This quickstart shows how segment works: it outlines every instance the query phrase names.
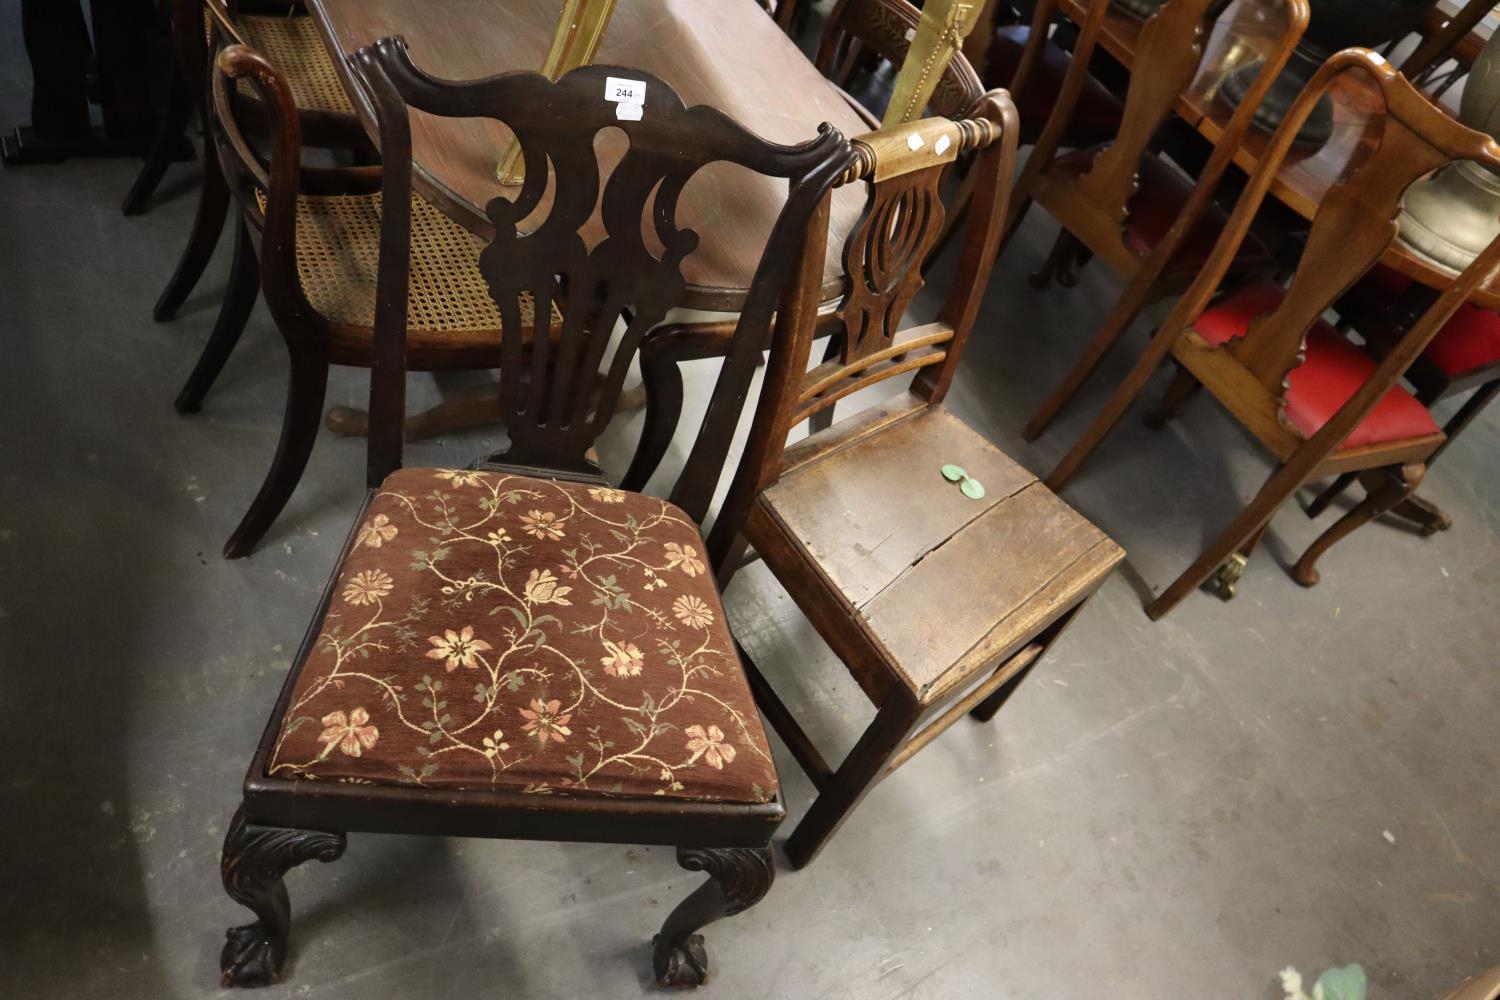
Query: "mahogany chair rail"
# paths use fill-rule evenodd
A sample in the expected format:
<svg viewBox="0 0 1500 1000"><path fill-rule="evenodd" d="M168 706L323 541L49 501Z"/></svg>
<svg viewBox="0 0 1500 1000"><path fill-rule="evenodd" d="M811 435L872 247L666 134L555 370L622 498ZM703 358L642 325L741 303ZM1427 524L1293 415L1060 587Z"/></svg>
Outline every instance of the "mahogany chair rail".
<svg viewBox="0 0 1500 1000"><path fill-rule="evenodd" d="M1014 232L1033 200L1058 220L1063 230L1032 286L1045 287L1056 273L1064 284L1072 283L1071 262L1082 254L1098 256L1128 283L1074 366L1026 422L1023 437L1037 438L1092 374L1113 345L1147 305L1179 292L1196 276L1226 219L1213 200L1260 103L1301 37L1309 16L1308 0L1289 0L1283 5L1285 25L1245 97L1229 121L1195 183L1150 148L1178 98L1196 77L1210 27L1224 6L1221 0L1169 0L1141 27L1132 74L1118 130L1110 143L1060 156L1058 152L1088 83L1088 62L1100 38L1108 5L1105 0L1090 3L1055 107L1023 169L1012 198L1010 233ZM1030 46L1017 72L1016 88L1025 88L1033 66L1038 63L1055 0L1039 0L1031 29ZM1256 239L1243 242L1233 265L1237 274L1273 274L1276 263Z"/></svg>
<svg viewBox="0 0 1500 1000"><path fill-rule="evenodd" d="M1338 52L1316 74L1278 130L1199 277L1179 301L1125 380L1046 482L1062 489L1169 355L1180 369L1155 422L1168 418L1196 385L1201 384L1276 457L1276 466L1254 499L1184 573L1146 609L1156 619L1211 576L1230 593L1259 537L1281 504L1308 481L1345 472L1357 472L1368 495L1312 543L1292 570L1295 580L1309 587L1318 581L1317 560L1329 547L1372 518L1407 503L1444 436L1427 411L1399 382L1437 333L1500 263L1500 239L1493 243L1430 304L1377 364L1320 318L1339 296L1377 263L1395 237L1402 194L1411 182L1456 159L1468 159L1492 169L1500 165L1500 145L1448 118L1382 57L1363 49ZM1377 87L1386 113L1372 122L1379 141L1328 193L1312 221L1304 252L1288 287L1266 283L1242 287L1218 298L1237 248L1313 103L1345 72L1365 73Z"/></svg>
<svg viewBox="0 0 1500 1000"><path fill-rule="evenodd" d="M966 713L988 720L1034 666L1123 554L1112 542L941 405L973 325L1001 236L1019 126L1010 97L999 91L988 94L975 120L926 119L854 139L858 161L842 182L870 186L866 213L843 247L848 286L837 311L839 329L823 362L808 369L814 339L827 329L817 296L810 289L778 312L771 356L746 451L708 543L712 563L726 585L749 545L852 673L877 713L842 764L830 765L752 661L745 657L758 703L816 786L819 795L785 845L793 866L808 864L868 791ZM947 160L973 150L977 180L956 273L935 321L901 329L901 320L923 282L922 266L945 224L940 184ZM910 389L883 405L850 416L787 448L791 428L830 410L840 399L888 380L915 376ZM798 267L809 279L818 272L826 248L828 213L825 200ZM950 480L944 461L963 465L962 484Z"/></svg>
<svg viewBox="0 0 1500 1000"><path fill-rule="evenodd" d="M242 806L224 844L224 887L259 920L230 932L222 960L226 984L257 985L275 978L286 951L289 911L281 875L304 860L335 860L353 831L674 845L681 865L711 877L671 913L655 941L653 967L663 985L698 985L708 973L700 927L758 902L775 874L769 839L784 815L772 762L715 588L701 557L699 529L774 311L811 276L793 269L813 211L853 158L848 142L830 126L799 146L769 144L709 106L686 107L668 84L643 72L604 65L579 68L555 81L519 71L470 82L437 81L413 65L399 37L358 50L352 64L377 111L384 168L376 180L384 206L412 204L411 112L499 120L519 139L526 179L487 205L496 234L474 263L502 320L491 334L510 446L470 470L401 469L405 379L414 358L407 263L418 238L411 213L386 211L380 233L380 286L372 342L368 460L371 489L250 766ZM589 455L615 408L624 374L644 333L687 294L681 266L701 237L677 223L678 195L703 166L723 160L788 183L788 197L769 237L697 442L673 493L680 506L610 487ZM407 623L346 681L354 708L324 714L321 755L306 748L349 646L334 613L375 606L378 619L395 590L418 595ZM294 212L293 165L273 152L264 246ZM638 80L646 96L633 119L604 98L609 78ZM562 319L549 336L530 335L524 312L565 298ZM480 678L473 704L444 701L448 684ZM265 66L242 50L228 50L227 67L262 73ZM597 205L605 233L590 246L580 237ZM401 652L401 629L414 639L429 631L432 650ZM408 554L430 532L447 540ZM419 727L408 711L433 717Z"/></svg>

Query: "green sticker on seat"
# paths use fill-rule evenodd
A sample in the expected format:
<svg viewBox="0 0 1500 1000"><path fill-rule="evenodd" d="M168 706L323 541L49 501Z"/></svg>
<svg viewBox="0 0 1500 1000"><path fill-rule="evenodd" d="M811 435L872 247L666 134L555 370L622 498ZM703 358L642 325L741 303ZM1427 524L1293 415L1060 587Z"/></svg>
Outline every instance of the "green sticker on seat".
<svg viewBox="0 0 1500 1000"><path fill-rule="evenodd" d="M972 500L979 500L985 497L985 490L981 483L977 480L972 478L964 478L960 485L961 492L967 497Z"/></svg>
<svg viewBox="0 0 1500 1000"><path fill-rule="evenodd" d="M947 464L941 467L941 472L945 479L951 482L957 482L964 478L966 474L964 469L956 465L951 464Z"/></svg>

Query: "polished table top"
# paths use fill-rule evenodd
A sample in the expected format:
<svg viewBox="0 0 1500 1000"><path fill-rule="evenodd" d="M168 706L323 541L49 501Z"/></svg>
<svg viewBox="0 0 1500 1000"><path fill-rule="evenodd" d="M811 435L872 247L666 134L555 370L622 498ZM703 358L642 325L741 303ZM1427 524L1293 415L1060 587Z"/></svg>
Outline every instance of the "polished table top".
<svg viewBox="0 0 1500 1000"><path fill-rule="evenodd" d="M715 105L767 139L789 145L814 138L818 124L828 121L849 137L869 131L870 127L753 0L620 0L594 62L643 69L672 85L687 103ZM373 112L353 82L344 55L389 34L405 36L415 65L440 78L462 80L539 67L556 25L561 4L549 0L311 0L307 2L368 131L376 136ZM703 242L683 263L691 307L736 310L743 300L765 241L787 195L786 184L727 164L713 164L701 171L684 189L679 208L679 223L699 230ZM501 124L489 120L440 118L412 111L412 137L416 184L424 196L465 226L487 238L492 234L482 206L507 190L495 178L495 168L511 136ZM839 257L846 234L857 224L865 199L856 185L835 194L826 273L826 295L837 295L843 275Z"/></svg>
<svg viewBox="0 0 1500 1000"><path fill-rule="evenodd" d="M1377 89L1359 72L1344 73L1331 89L1334 129L1331 138L1320 147L1294 145L1271 186L1271 194L1304 218L1311 219L1327 191L1336 183L1355 154L1374 145L1367 126L1382 107ZM1233 111L1217 97L1217 88L1226 75L1267 51L1285 24L1282 8L1272 0L1236 0L1213 26L1195 82L1177 99L1174 111L1211 142L1220 141ZM1436 290L1449 286L1455 275L1421 258L1397 239L1386 252L1382 262ZM1111 10L1106 17L1099 44L1129 70L1133 67L1135 45L1140 33L1141 23ZM1269 146L1271 134L1251 127L1235 152L1235 163L1249 173L1258 164ZM1500 310L1500 282L1493 282L1473 298L1477 305ZM1085 0L1061 0L1059 7L1070 18L1081 22L1086 5Z"/></svg>

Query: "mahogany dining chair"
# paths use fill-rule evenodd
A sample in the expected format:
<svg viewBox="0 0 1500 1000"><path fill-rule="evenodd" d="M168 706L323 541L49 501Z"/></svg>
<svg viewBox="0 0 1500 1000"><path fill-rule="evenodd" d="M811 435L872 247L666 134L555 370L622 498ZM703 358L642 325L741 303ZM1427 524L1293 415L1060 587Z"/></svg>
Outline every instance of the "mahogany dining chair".
<svg viewBox="0 0 1500 1000"><path fill-rule="evenodd" d="M437 81L414 66L399 37L358 50L353 63L378 115L384 169L376 183L383 205L371 363L368 494L268 721L223 848L225 890L257 920L230 930L220 960L225 985L254 986L277 980L286 954L290 916L283 874L305 860L337 860L351 832L672 845L682 866L710 877L668 916L654 944L653 969L663 985L700 985L710 971L700 928L757 903L775 875L769 839L784 816L773 759L730 635L699 533L771 320L821 195L853 162L849 143L830 126L799 146L768 143L710 106L686 107L666 82L639 71L600 64L552 80L533 72L513 72L470 82ZM411 120L415 113L502 121L519 140L526 180L487 203L496 236L474 256L443 260L445 268L472 267L498 315L485 356L500 367L498 412L508 428L509 447L472 468L401 468L407 363L418 355L422 297L406 274L426 224L412 190ZM679 195L703 167L721 161L786 184L789 194L761 256L731 351L671 502L616 489L588 456L614 411L641 337L687 294L682 267L702 235L677 223ZM277 118L266 224L288 233L296 210L294 119L285 85L266 60L241 46L220 55L218 97L229 79L249 79ZM643 98L632 117L602 98L611 76L638 82ZM544 315L564 292L570 303L554 336L531 336L530 310ZM606 177L597 139L621 131L629 147ZM584 242L597 205L605 232L601 242Z"/></svg>

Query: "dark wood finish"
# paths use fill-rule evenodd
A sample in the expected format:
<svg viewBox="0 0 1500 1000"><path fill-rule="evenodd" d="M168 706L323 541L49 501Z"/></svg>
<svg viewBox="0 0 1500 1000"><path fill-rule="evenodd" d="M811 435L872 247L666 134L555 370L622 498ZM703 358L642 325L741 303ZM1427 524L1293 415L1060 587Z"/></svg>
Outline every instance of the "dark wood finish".
<svg viewBox="0 0 1500 1000"><path fill-rule="evenodd" d="M1407 498L1421 476L1421 466L1443 441L1442 433L1355 448L1343 448L1343 442L1408 369L1445 321L1494 273L1500 260L1500 239L1495 242L1438 297L1346 403L1311 437L1304 439L1281 418L1287 373L1301 363L1305 335L1333 301L1383 256L1394 239L1401 194L1410 182L1454 159L1472 159L1488 167L1500 166L1500 145L1448 118L1380 56L1352 48L1336 55L1322 67L1294 105L1240 201L1204 269L1158 331L1147 350L1082 437L1046 481L1056 489L1065 485L1169 355L1190 372L1277 458L1277 466L1254 499L1188 569L1147 608L1153 618L1162 616L1209 576L1223 572L1237 552L1244 556L1281 504L1308 480L1343 472L1388 469L1406 493L1384 485L1358 515L1365 519ZM1386 106L1378 146L1328 193L1313 222L1302 258L1285 298L1275 310L1252 321L1246 334L1220 349L1210 347L1191 327L1223 280L1237 246L1277 174L1298 128L1318 98L1350 71L1366 74ZM1351 528L1335 526L1308 550L1295 575L1305 584L1316 582L1315 558Z"/></svg>
<svg viewBox="0 0 1500 1000"><path fill-rule="evenodd" d="M710 922L739 913L758 902L768 891L774 879L774 859L770 848L679 848L677 852L678 863L687 870L707 872L709 879L676 907L667 918L659 934L653 938L653 970L660 985L677 987L702 985L709 978L710 970L703 936L697 932Z"/></svg>
<svg viewBox="0 0 1500 1000"><path fill-rule="evenodd" d="M243 806L235 812L225 839L221 862L222 881L227 895L256 914L255 923L229 928L220 958L221 986L258 987L276 983L285 960L290 927L290 900L282 878L290 869L312 859L327 863L340 859L347 843L344 834L259 826L247 821Z"/></svg>
<svg viewBox="0 0 1500 1000"><path fill-rule="evenodd" d="M227 32L230 41L242 40L234 24L241 10L272 16L295 16L287 5L215 0L172 0L170 19L174 72L168 115L121 209L127 216L143 212L166 169L188 115L195 117L207 137L209 131L208 104L210 45L214 31ZM189 237L175 270L153 308L153 318L159 322L173 318L201 277L217 244L228 210L229 197L211 142L206 141L201 160L202 172L198 207ZM369 151L370 146L357 120L351 115L332 114L324 111L299 111L300 141L308 147ZM264 135L264 111L255 106L258 99L243 94L242 117L248 131ZM218 321L221 327L228 319L227 308Z"/></svg>
<svg viewBox="0 0 1500 1000"><path fill-rule="evenodd" d="M783 144L803 141L825 120L848 135L870 127L752 0L620 0L595 58L598 63L631 67L676 86L686 103L719 107L757 134ZM556 23L557 5L549 0L513 0L505 5L504 30L498 30L488 7L480 20L468 0L426 0L418 11L406 0L308 0L331 52L347 55L381 37L398 34L406 40L415 61L440 79L473 79L503 71L538 67ZM688 308L739 311L786 191L779 182L722 165L708 168L684 193L679 209L684 226L701 230L705 242L684 263ZM499 122L423 117L413 121L414 186L422 195L483 238L493 230L484 208L494 191L494 168L511 135ZM352 80L347 59L335 59L369 132L378 135L373 109ZM835 225L840 237L858 220L859 200L840 196L835 207ZM831 256L826 267L825 298L839 293L837 259ZM586 240L598 239L598 229L585 230Z"/></svg>
<svg viewBox="0 0 1500 1000"><path fill-rule="evenodd" d="M708 543L721 583L732 577L746 544L753 548L855 678L877 713L844 761L832 767L753 663L747 663L757 700L820 794L785 845L793 866L807 865L869 790L965 714L991 715L1124 553L941 405L980 303L1003 228L1019 128L1013 104L1002 90L987 95L976 120L931 118L854 139L858 162L843 182L868 189L865 215L841 247L848 288L830 315L812 293L787 302L778 313L771 357L746 452ZM977 181L957 273L935 322L901 330L902 315L923 284L922 266L943 229L945 212L939 189L947 159L973 151ZM840 399L880 382L914 374L911 391L884 405L850 416L788 449L785 442L793 426L832 410ZM815 285L828 234L826 204L799 263L807 291ZM943 462L961 465L987 492L977 501L938 473ZM808 369L814 341L833 322L837 328L824 362Z"/></svg>
<svg viewBox="0 0 1500 1000"><path fill-rule="evenodd" d="M845 87L862 59L872 54L899 68L904 62L911 44L909 33L917 30L922 12L905 0L840 0L828 17L814 62L818 69L839 87ZM930 109L935 114L951 118L962 117L975 111L985 91L978 75L964 54L958 52L948 64L931 96ZM872 128L878 126L879 120L872 109L860 107L856 101L856 108L866 115ZM970 37L979 33L977 27Z"/></svg>
<svg viewBox="0 0 1500 1000"><path fill-rule="evenodd" d="M514 72L466 83L437 81L414 66L400 39L387 39L355 54L355 64L379 117L385 166L379 178L384 205L410 204L414 174L410 124L437 116L493 118L517 134L526 168L525 185L489 201L487 211L497 235L478 263L505 321L496 333L501 408L510 422L512 447L486 464L546 477L601 482L587 451L615 407L623 375L645 327L689 294L683 275L691 255L709 241L683 223L682 193L710 163L724 162L778 181L787 194L746 296L738 334L690 460L672 494L691 515L702 519L778 300L816 294L819 276L793 271L813 211L853 160L849 145L832 127L798 146L779 146L759 138L716 109L686 106L665 82L635 70L600 65L575 70L554 83L536 73ZM696 985L707 976L708 964L698 929L757 902L772 882L770 837L785 815L779 800L760 804L558 795L309 781L268 777L267 764L302 665L313 647L339 577L335 568L245 779L243 816L258 829L354 831L675 845L684 868L706 871L711 878L669 916L655 943L654 966L663 985ZM407 349L409 216L394 211L385 215L380 244L381 289L373 335L369 452L372 485L400 464L405 376L414 356ZM262 257L295 212L296 165L286 157L288 117L274 132ZM619 121L600 98L607 77L626 73L648 85L642 121ZM552 338L527 338L517 317L523 292L541 303L566 291L565 320ZM242 49L229 49L221 60L227 72L269 73L269 66ZM599 134L624 131L629 153L599 155ZM541 222L524 234L515 225L539 207L543 190L550 192ZM624 343L606 359L616 317L629 317ZM273 943L286 921L278 910L265 937ZM590 228L608 238L592 244L581 238ZM600 219L589 221L602 187ZM275 93L275 77L256 83ZM351 530L340 565L355 540ZM649 212L650 238L641 228Z"/></svg>
<svg viewBox="0 0 1500 1000"><path fill-rule="evenodd" d="M1306 0L1287 0L1284 26L1242 103L1229 120L1180 213L1156 246L1143 255L1126 242L1123 228L1133 209L1143 157L1155 156L1148 146L1167 117L1177 108L1199 72L1218 6L1214 0L1168 0L1139 30L1132 49L1136 60L1117 135L1082 174L1059 169L1055 158L1087 79L1089 59L1105 30L1109 4L1095 1L1088 9L1058 102L1024 168L1013 199L1012 232L1032 199L1060 221L1064 232L1126 279L1128 285L1072 369L1032 415L1022 431L1027 440L1038 437L1096 369L1109 350L1148 304L1181 290L1196 274L1197 261L1174 265L1179 249L1207 210L1241 139L1250 131L1256 109L1300 39L1310 13ZM1038 5L1016 86L1025 86L1023 74L1039 57L1054 4L1043 0ZM1068 253L1064 238L1041 275Z"/></svg>

